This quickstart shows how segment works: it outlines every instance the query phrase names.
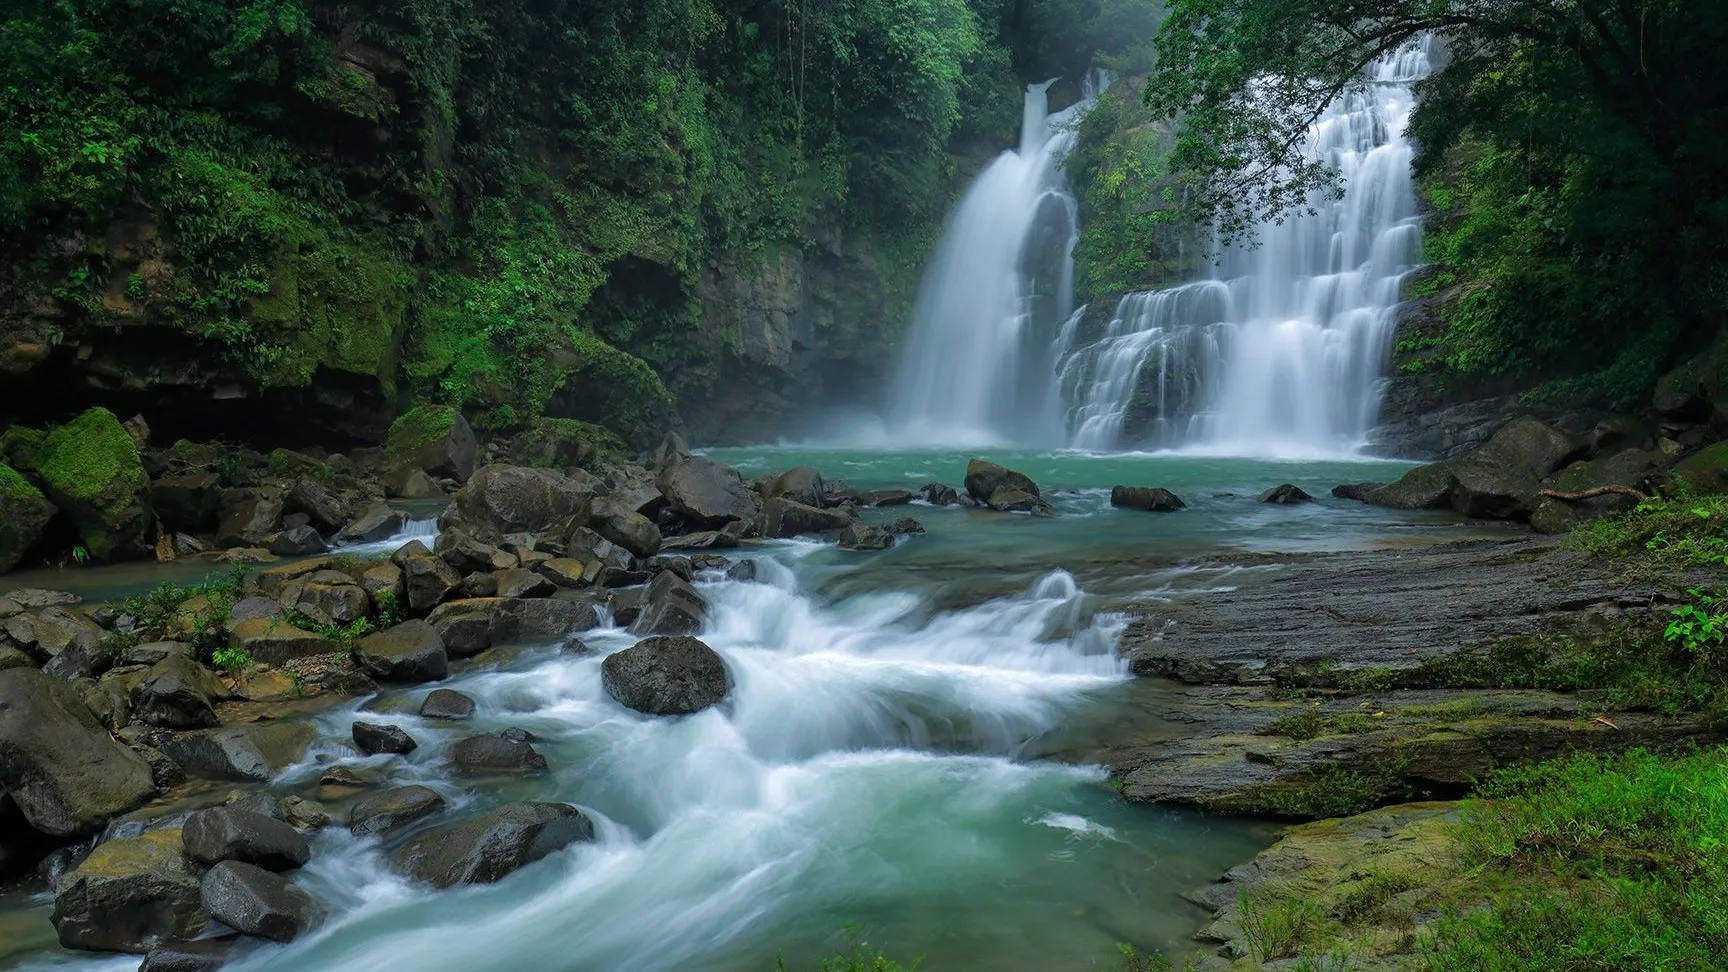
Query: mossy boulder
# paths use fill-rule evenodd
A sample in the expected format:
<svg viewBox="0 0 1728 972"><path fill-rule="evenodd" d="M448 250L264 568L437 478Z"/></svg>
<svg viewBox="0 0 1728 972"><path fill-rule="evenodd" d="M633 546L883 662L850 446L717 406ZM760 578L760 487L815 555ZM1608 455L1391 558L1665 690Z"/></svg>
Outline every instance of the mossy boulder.
<svg viewBox="0 0 1728 972"><path fill-rule="evenodd" d="M524 466L561 469L573 466L591 470L622 454L624 447L617 437L603 427L574 419L541 418L533 421L527 429L512 440L509 452L511 463Z"/></svg>
<svg viewBox="0 0 1728 972"><path fill-rule="evenodd" d="M35 470L43 443L47 436L45 432L19 426L13 426L0 435L0 461L21 470Z"/></svg>
<svg viewBox="0 0 1728 972"><path fill-rule="evenodd" d="M1728 493L1728 441L1709 446L1687 457L1674 467L1672 472L1675 478L1683 480L1697 492L1711 494Z"/></svg>
<svg viewBox="0 0 1728 972"><path fill-rule="evenodd" d="M431 475L466 481L474 471L478 449L472 429L456 407L443 405L421 405L402 415L390 427L386 450L391 459L406 466L419 469Z"/></svg>
<svg viewBox="0 0 1728 972"><path fill-rule="evenodd" d="M147 551L146 539L151 523L147 478L134 440L111 411L95 407L48 434L41 446L37 471L52 502L70 518L90 556L101 562Z"/></svg>
<svg viewBox="0 0 1728 972"><path fill-rule="evenodd" d="M38 489L7 464L0 462L0 573L10 571L36 542L54 514L55 508Z"/></svg>

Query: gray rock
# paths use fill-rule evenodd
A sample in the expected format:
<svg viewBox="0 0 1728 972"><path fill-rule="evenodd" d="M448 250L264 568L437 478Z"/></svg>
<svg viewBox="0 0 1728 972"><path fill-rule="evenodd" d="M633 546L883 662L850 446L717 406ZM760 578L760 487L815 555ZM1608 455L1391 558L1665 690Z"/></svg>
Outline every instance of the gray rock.
<svg viewBox="0 0 1728 972"><path fill-rule="evenodd" d="M356 721L351 727L351 735L359 751L368 756L384 753L393 754L407 754L418 748L417 742L404 730L397 726Z"/></svg>
<svg viewBox="0 0 1728 972"><path fill-rule="evenodd" d="M397 869L417 880L442 888L465 884L493 883L522 867L570 845L593 838L593 825L577 808L564 804L542 803L511 803L467 823L425 834L410 841L394 857Z"/></svg>
<svg viewBox="0 0 1728 972"><path fill-rule="evenodd" d="M259 547L264 538L279 529L284 511L284 498L279 488L267 486L254 489L229 489L222 494L223 511L217 534L217 546L222 547Z"/></svg>
<svg viewBox="0 0 1728 972"><path fill-rule="evenodd" d="M480 469L457 493L453 501L440 517L440 528L462 530L479 540L494 540L513 533L546 534L558 525L572 520L585 521L594 491L553 470L494 464Z"/></svg>
<svg viewBox="0 0 1728 972"><path fill-rule="evenodd" d="M922 486L919 491L924 500L934 506L945 506L956 505L959 501L959 494L953 487L940 483L930 483Z"/></svg>
<svg viewBox="0 0 1728 972"><path fill-rule="evenodd" d="M725 576L727 580L751 582L757 580L757 562L752 559L743 559L726 567Z"/></svg>
<svg viewBox="0 0 1728 972"><path fill-rule="evenodd" d="M662 542L661 531L654 521L620 502L605 498L595 500L592 505L591 528L605 539L623 548L638 558L649 558L659 552Z"/></svg>
<svg viewBox="0 0 1728 972"><path fill-rule="evenodd" d="M771 498L765 503L762 510L762 523L761 530L764 537L783 538L809 533L818 533L845 529L855 518L850 512L839 509L823 509L799 503L787 498Z"/></svg>
<svg viewBox="0 0 1728 972"><path fill-rule="evenodd" d="M201 885L201 901L211 916L240 932L282 942L291 941L317 923L320 912L310 897L275 874L252 865L230 860L216 864L204 875Z"/></svg>
<svg viewBox="0 0 1728 972"><path fill-rule="evenodd" d="M349 829L357 837L388 837L416 822L443 811L447 806L445 799L435 791L423 786L412 785L394 789L363 799L354 806L350 814Z"/></svg>
<svg viewBox="0 0 1728 972"><path fill-rule="evenodd" d="M539 772L547 769L547 762L526 740L484 735L465 738L450 746L445 755L446 762L454 768L471 771L494 771Z"/></svg>
<svg viewBox="0 0 1728 972"><path fill-rule="evenodd" d="M509 598L494 597L468 599L446 602L426 619L435 627L446 626L459 616L482 615L489 619L489 638L493 645L517 642L534 642L560 639L565 635L591 629L599 625L599 616L593 604L557 598Z"/></svg>
<svg viewBox="0 0 1728 972"><path fill-rule="evenodd" d="M300 556L324 553L329 548L316 529L309 526L296 526L261 538L261 545L271 553L281 556Z"/></svg>
<svg viewBox="0 0 1728 972"><path fill-rule="evenodd" d="M406 513L391 509L383 500L375 500L357 514L353 521L343 528L337 538L338 542L347 544L368 543L385 540L401 532L409 519Z"/></svg>
<svg viewBox="0 0 1728 972"><path fill-rule="evenodd" d="M672 455L660 467L656 482L671 508L698 527L717 528L728 521L751 519L757 513L757 499L734 469L702 456Z"/></svg>
<svg viewBox="0 0 1728 972"><path fill-rule="evenodd" d="M404 577L404 586L408 607L412 612L423 612L430 611L448 598L462 582L462 576L441 557L431 554L422 554L404 558L400 564Z"/></svg>
<svg viewBox="0 0 1728 972"><path fill-rule="evenodd" d="M171 942L150 948L137 972L214 972L227 962L230 954L230 943L219 940L202 940L186 942Z"/></svg>
<svg viewBox="0 0 1728 972"><path fill-rule="evenodd" d="M353 519L354 512L350 503L332 489L310 478L302 478L297 480L287 496L286 507L289 511L304 514L312 525L324 533L334 533L341 529Z"/></svg>
<svg viewBox="0 0 1728 972"><path fill-rule="evenodd" d="M1184 509L1186 505L1176 494L1162 487L1146 487L1118 485L1112 488L1110 500L1112 507L1134 509L1158 512L1166 512Z"/></svg>
<svg viewBox="0 0 1728 972"><path fill-rule="evenodd" d="M549 597L557 591L557 586L540 574L526 569L515 568L500 571L490 576L494 579L494 588L496 596L510 598L538 598Z"/></svg>
<svg viewBox="0 0 1728 972"><path fill-rule="evenodd" d="M655 576L649 583L646 602L639 617L630 626L630 631L639 634L679 635L694 634L700 630L707 613L708 605L692 586L671 572L664 572Z"/></svg>
<svg viewBox="0 0 1728 972"><path fill-rule="evenodd" d="M133 717L149 725L173 729L196 729L216 726L218 722L212 702L228 694L215 675L186 654L171 653L150 669L129 695Z"/></svg>
<svg viewBox="0 0 1728 972"><path fill-rule="evenodd" d="M723 701L729 686L729 678L722 658L702 641L691 637L650 637L634 646L608 656L602 663L603 686L611 696L625 706L651 715L681 715L700 711Z"/></svg>
<svg viewBox="0 0 1728 972"><path fill-rule="evenodd" d="M1539 484L1526 468L1517 464L1492 465L1474 461L1463 461L1453 468L1449 495L1452 506L1458 512L1474 518L1520 520L1528 520L1541 500Z"/></svg>
<svg viewBox="0 0 1728 972"><path fill-rule="evenodd" d="M472 698L460 692L447 689L435 689L423 701L418 713L424 718L461 721L471 719L475 710L475 703Z"/></svg>
<svg viewBox="0 0 1728 972"><path fill-rule="evenodd" d="M989 498L986 504L992 509L1002 512L1018 512L1044 516L1050 515L1054 512L1052 506L1037 495L1023 490L1007 488L998 488Z"/></svg>
<svg viewBox="0 0 1728 972"><path fill-rule="evenodd" d="M159 748L190 774L206 778L237 781L267 781L303 757L315 734L311 724L295 722L260 722L180 734L161 741Z"/></svg>
<svg viewBox="0 0 1728 972"><path fill-rule="evenodd" d="M201 901L199 877L183 853L179 830L166 829L149 832L138 837L113 840L98 845L83 862L58 878L52 920L64 948L144 954L158 943L196 938L209 922Z"/></svg>
<svg viewBox="0 0 1728 972"><path fill-rule="evenodd" d="M238 861L275 871L288 870L303 866L310 859L311 853L308 843L293 827L274 817L230 806L202 809L188 817L181 829L186 856L207 865L229 860Z"/></svg>
<svg viewBox="0 0 1728 972"><path fill-rule="evenodd" d="M1333 487L1330 494L1335 498L1365 502L1370 492L1387 484L1379 482L1362 482L1351 484L1340 484Z"/></svg>
<svg viewBox="0 0 1728 972"><path fill-rule="evenodd" d="M98 831L108 818L141 805L156 793L149 765L135 753L113 740L86 706L74 686L26 667L0 672L0 789L8 794L34 829L53 836L72 837Z"/></svg>
<svg viewBox="0 0 1728 972"><path fill-rule="evenodd" d="M1450 505L1449 496L1452 484L1452 472L1459 464L1459 460L1447 460L1412 468L1394 483L1368 490L1363 499L1371 505L1408 510L1443 509Z"/></svg>
<svg viewBox="0 0 1728 972"><path fill-rule="evenodd" d="M411 620L363 638L355 645L354 656L356 665L370 676L382 682L417 682L442 679L448 675L448 655L438 631L424 620Z"/></svg>
<svg viewBox="0 0 1728 972"><path fill-rule="evenodd" d="M891 549L894 544L894 535L883 529L859 521L855 521L843 529L837 542L839 549L873 551Z"/></svg>
<svg viewBox="0 0 1728 972"><path fill-rule="evenodd" d="M964 483L968 495L976 501L989 505L993 496L1002 490L1017 491L1035 498L1042 497L1039 488L1035 482L1023 474L981 459L971 459L967 467Z"/></svg>
<svg viewBox="0 0 1728 972"><path fill-rule="evenodd" d="M1258 501L1262 503L1284 505L1290 505L1314 502L1314 498L1303 490L1293 484L1285 483L1268 489L1259 495Z"/></svg>
<svg viewBox="0 0 1728 972"><path fill-rule="evenodd" d="M824 494L825 486L821 472L813 466L801 466L778 473L766 481L760 493L764 502L777 498L784 498L809 507L822 508L825 504Z"/></svg>
<svg viewBox="0 0 1728 972"><path fill-rule="evenodd" d="M1588 453L1589 441L1585 438L1551 426L1530 416L1513 420L1496 431L1471 458L1481 464L1512 467L1533 479L1541 479Z"/></svg>
<svg viewBox="0 0 1728 972"><path fill-rule="evenodd" d="M370 601L364 590L347 574L334 570L320 570L284 583L277 600L285 610L297 611L324 625L347 626L369 614L371 606Z"/></svg>

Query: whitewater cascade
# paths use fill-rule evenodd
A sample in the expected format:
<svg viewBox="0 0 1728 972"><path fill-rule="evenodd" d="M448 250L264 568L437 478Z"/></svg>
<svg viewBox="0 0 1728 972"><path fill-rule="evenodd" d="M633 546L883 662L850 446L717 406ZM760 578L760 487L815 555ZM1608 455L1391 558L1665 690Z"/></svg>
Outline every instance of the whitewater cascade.
<svg viewBox="0 0 1728 972"><path fill-rule="evenodd" d="M1309 199L1311 209L1258 227L1258 247L1227 247L1213 279L1123 298L1096 340L1067 355L1059 367L1072 446L1091 450L1132 446L1181 447L1237 455L1304 456L1344 453L1359 449L1375 422L1402 279L1420 261L1420 228L1411 176L1412 146L1404 131L1414 105L1413 84L1431 70L1427 43L1407 47L1375 63L1365 84L1339 98L1311 128L1305 154L1334 166L1345 183L1342 198L1318 193Z"/></svg>
<svg viewBox="0 0 1728 972"><path fill-rule="evenodd" d="M1060 442L1064 435L1051 375L1056 364L1050 338L1073 308L1073 251L1078 231L1077 206L1066 185L1061 163L1075 141L1075 124L1103 83L1089 83L1081 103L1049 114L1047 91L1053 81L1027 86L1019 148L1003 152L979 174L956 207L926 269L888 411L898 441L914 443Z"/></svg>

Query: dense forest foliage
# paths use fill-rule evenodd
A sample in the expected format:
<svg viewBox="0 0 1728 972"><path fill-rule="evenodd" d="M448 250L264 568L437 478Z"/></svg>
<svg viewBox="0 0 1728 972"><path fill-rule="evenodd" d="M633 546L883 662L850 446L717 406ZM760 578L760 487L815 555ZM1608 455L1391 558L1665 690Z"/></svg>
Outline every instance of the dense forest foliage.
<svg viewBox="0 0 1728 972"><path fill-rule="evenodd" d="M995 151L1012 140L1023 79L1080 74L1092 61L1143 70L1160 7L1149 0L654 0L630 5L569 0L360 0L20 0L0 15L0 321L52 320L48 342L70 330L168 324L188 359L211 353L255 387L303 387L347 376L376 380L392 399L449 401L499 429L549 408L641 438L667 419L669 377L701 368L713 344L697 340L696 277L715 260L810 245L818 234L862 238L905 291L953 195L956 153ZM147 386L162 374L123 374L121 380Z"/></svg>
<svg viewBox="0 0 1728 972"><path fill-rule="evenodd" d="M1417 173L1436 215L1428 227L1429 250L1439 269L1427 285L1445 298L1440 332L1415 337L1452 376L1508 374L1528 380L1591 373L1571 386L1606 393L1610 402L1629 403L1680 357L1712 341L1728 318L1728 90L1716 63L1728 37L1728 5L1698 0L1350 0L1175 0L1157 43L1160 60L1144 99L1155 116L1185 121L1171 161L1191 215L1239 236L1260 220L1334 189L1334 173L1299 153L1310 120L1377 58L1426 37L1441 68L1420 86L1412 130L1420 144Z"/></svg>

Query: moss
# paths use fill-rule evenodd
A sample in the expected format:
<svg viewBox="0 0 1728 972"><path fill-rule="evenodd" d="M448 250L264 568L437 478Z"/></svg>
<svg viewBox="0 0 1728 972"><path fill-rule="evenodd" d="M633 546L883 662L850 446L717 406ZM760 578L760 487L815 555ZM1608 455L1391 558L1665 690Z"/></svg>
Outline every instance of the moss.
<svg viewBox="0 0 1728 972"><path fill-rule="evenodd" d="M623 446L616 436L599 426L573 419L537 419L512 443L511 460L522 465L550 468L563 468L571 466L589 467L602 464L621 457Z"/></svg>
<svg viewBox="0 0 1728 972"><path fill-rule="evenodd" d="M459 412L454 406L428 404L415 407L397 418L390 427L387 438L387 453L391 459L399 461L413 461L424 446L435 443L447 435L455 425Z"/></svg>
<svg viewBox="0 0 1728 972"><path fill-rule="evenodd" d="M0 461L0 499L42 499L42 493L8 464Z"/></svg>
<svg viewBox="0 0 1728 972"><path fill-rule="evenodd" d="M563 373L554 401L560 411L568 411L572 417L602 424L631 444L645 446L653 441L671 415L672 396L655 372L642 360L611 346L597 336L579 332L571 337L575 363Z"/></svg>
<svg viewBox="0 0 1728 972"><path fill-rule="evenodd" d="M47 437L45 432L20 426L13 426L0 435L0 460L18 469L27 470L34 470L39 462L42 446Z"/></svg>
<svg viewBox="0 0 1728 972"><path fill-rule="evenodd" d="M58 506L71 516L88 551L99 560L110 558L125 545L141 538L148 523L136 498L146 479L135 443L115 416L105 408L92 408L67 424L52 431L44 441L39 473Z"/></svg>

